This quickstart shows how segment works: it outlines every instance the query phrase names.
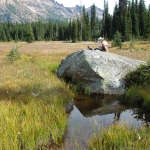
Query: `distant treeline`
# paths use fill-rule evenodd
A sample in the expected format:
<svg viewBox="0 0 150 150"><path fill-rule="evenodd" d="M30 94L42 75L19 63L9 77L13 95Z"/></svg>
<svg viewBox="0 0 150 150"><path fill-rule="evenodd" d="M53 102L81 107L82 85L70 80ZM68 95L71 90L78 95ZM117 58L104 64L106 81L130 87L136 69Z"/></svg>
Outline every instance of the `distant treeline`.
<svg viewBox="0 0 150 150"><path fill-rule="evenodd" d="M141 1L136 0L131 2L127 0L119 0L119 5L115 6L113 15L109 15L109 10L108 3L105 3L105 7L102 20L99 20L96 16L96 10L95 5L92 5L91 10L90 16L86 11L84 5L82 8L82 13L79 18L71 18L67 20L69 21L59 22L60 21L54 22L51 21L44 23L40 21L29 23L30 22L25 23L21 23L3 22L0 23L0 41L24 41L31 42L36 41L51 40L56 41L54 40L73 41L71 42L94 40L98 38L99 36L103 36L109 40L113 39L115 34L119 32L123 41L127 41L133 38L138 39L146 40L150 40L150 4L148 8L145 5L144 0L139 0Z"/></svg>

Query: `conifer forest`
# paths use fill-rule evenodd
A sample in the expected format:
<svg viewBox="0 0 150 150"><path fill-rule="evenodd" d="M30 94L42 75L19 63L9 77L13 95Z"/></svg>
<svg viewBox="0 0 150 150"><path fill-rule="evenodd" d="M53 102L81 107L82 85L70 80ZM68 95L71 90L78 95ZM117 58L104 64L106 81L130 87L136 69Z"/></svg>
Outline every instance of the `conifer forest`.
<svg viewBox="0 0 150 150"><path fill-rule="evenodd" d="M108 3L104 1L104 8L103 17L101 20L96 17L96 9L94 3L91 7L91 14L87 13L84 5L82 8L82 12L79 18L70 18L66 20L60 22L59 20L46 22L39 21L35 22L25 22L21 23L3 22L0 23L0 41L8 42L11 41L25 41L29 42L38 41L50 41L48 40L56 41L58 40L72 42L83 41L96 40L100 35L111 41L118 33L121 37L122 41L128 41L132 39L145 40L150 40L150 5L146 7L144 0L139 0L141 1L135 0L130 1L128 0L119 0L119 4L116 4L112 16L109 12L109 8Z"/></svg>

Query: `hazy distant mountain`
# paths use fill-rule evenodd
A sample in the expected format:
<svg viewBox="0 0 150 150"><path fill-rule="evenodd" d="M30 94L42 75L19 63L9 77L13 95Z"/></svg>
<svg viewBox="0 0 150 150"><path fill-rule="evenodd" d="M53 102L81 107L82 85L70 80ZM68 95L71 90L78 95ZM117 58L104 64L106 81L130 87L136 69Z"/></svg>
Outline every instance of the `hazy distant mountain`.
<svg viewBox="0 0 150 150"><path fill-rule="evenodd" d="M56 20L62 20L79 16L81 11L80 6L77 5L76 7L65 7L61 4L54 0L0 0L0 21L7 22L7 21L16 22L24 22L28 21L31 22L39 20L46 21L51 20L55 21ZM96 10L98 18L102 18L102 14L103 12L100 8L96 7ZM90 8L91 7L87 8L87 11L90 12Z"/></svg>

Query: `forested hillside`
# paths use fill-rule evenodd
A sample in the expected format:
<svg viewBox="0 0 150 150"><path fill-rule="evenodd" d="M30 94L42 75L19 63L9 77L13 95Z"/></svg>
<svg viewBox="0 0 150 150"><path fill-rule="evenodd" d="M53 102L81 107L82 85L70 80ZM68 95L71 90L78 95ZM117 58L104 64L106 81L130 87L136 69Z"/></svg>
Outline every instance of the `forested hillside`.
<svg viewBox="0 0 150 150"><path fill-rule="evenodd" d="M0 41L9 41L13 40L18 41L26 41L28 42L46 40L62 40L75 42L83 40L85 41L97 39L100 35L110 40L114 38L116 34L120 35L123 41L128 41L132 39L132 38L136 39L145 40L150 40L150 4L148 8L145 5L144 0L132 0L132 2L125 0L120 0L120 4L115 6L113 15L108 14L109 8L108 3L105 3L105 10L103 15L103 19L101 20L96 17L96 9L95 5L91 6L91 14L89 15L86 10L84 6L82 12L82 17L75 18L71 18L67 21L62 22L56 21L58 22L51 22L51 21L44 23L40 20L36 22L28 23L30 22L24 23L13 23L9 22L5 23L0 23Z"/></svg>

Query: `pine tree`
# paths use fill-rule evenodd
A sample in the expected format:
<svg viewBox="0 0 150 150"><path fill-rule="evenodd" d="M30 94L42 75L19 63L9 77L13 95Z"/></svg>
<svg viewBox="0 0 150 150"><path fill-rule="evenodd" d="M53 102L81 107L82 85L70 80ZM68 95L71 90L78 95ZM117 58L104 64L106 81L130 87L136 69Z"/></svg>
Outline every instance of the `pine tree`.
<svg viewBox="0 0 150 150"><path fill-rule="evenodd" d="M19 27L18 23L15 24L14 33L14 40L17 41L19 40L18 31L18 25Z"/></svg>
<svg viewBox="0 0 150 150"><path fill-rule="evenodd" d="M10 42L11 40L10 32L9 31L8 24L5 23L4 29L6 34L7 41Z"/></svg>
<svg viewBox="0 0 150 150"><path fill-rule="evenodd" d="M77 25L75 18L72 22L72 34L71 39L72 37L72 42L75 43L77 42L77 30L78 32Z"/></svg>
<svg viewBox="0 0 150 150"><path fill-rule="evenodd" d="M39 34L38 39L40 41L44 40L44 25L43 24L39 19L38 24L38 30Z"/></svg>
<svg viewBox="0 0 150 150"><path fill-rule="evenodd" d="M119 0L119 7L120 15L122 15L123 16L126 9L127 8L128 0Z"/></svg>
<svg viewBox="0 0 150 150"><path fill-rule="evenodd" d="M119 11L119 8L117 4L114 9L112 20L112 35L114 35L117 31L122 32L122 21L121 23L122 19L121 21L122 16Z"/></svg>
<svg viewBox="0 0 150 150"><path fill-rule="evenodd" d="M77 35L77 39L80 41L83 39L81 35L82 34L81 21L82 18L80 18L78 17L76 21L77 23L78 32Z"/></svg>
<svg viewBox="0 0 150 150"><path fill-rule="evenodd" d="M116 32L113 37L112 47L113 46L119 46L120 50L122 47L122 36L120 32L116 31Z"/></svg>
<svg viewBox="0 0 150 150"><path fill-rule="evenodd" d="M82 40L87 41L91 39L91 32L90 19L89 14L86 12L85 7L86 6L83 6L82 21Z"/></svg>
<svg viewBox="0 0 150 150"><path fill-rule="evenodd" d="M46 35L47 33L47 38L48 40L52 40L53 38L53 23L50 21L48 24L47 32Z"/></svg>
<svg viewBox="0 0 150 150"><path fill-rule="evenodd" d="M110 39L112 35L112 18L108 11L109 11L108 2L105 4L105 10L104 8L105 13L104 11L105 16L106 17L102 19L105 20L103 24L103 35L108 38Z"/></svg>
<svg viewBox="0 0 150 150"><path fill-rule="evenodd" d="M25 39L26 37L26 42L30 43L34 41L34 36L32 28L30 23L29 22L26 26L26 35Z"/></svg>
<svg viewBox="0 0 150 150"><path fill-rule="evenodd" d="M86 41L86 15L85 6L83 6L82 15L82 40L85 41Z"/></svg>
<svg viewBox="0 0 150 150"><path fill-rule="evenodd" d="M21 41L24 41L24 34L25 30L24 25L22 22L20 25L19 23L18 32L18 36Z"/></svg>
<svg viewBox="0 0 150 150"><path fill-rule="evenodd" d="M7 41L6 34L3 27L3 23L1 23L0 26L0 41L2 41L6 42Z"/></svg>
<svg viewBox="0 0 150 150"><path fill-rule="evenodd" d="M144 34L145 39L146 39L150 40L150 4L149 4L146 17L146 24L145 28L146 26Z"/></svg>
<svg viewBox="0 0 150 150"><path fill-rule="evenodd" d="M12 27L13 29L13 24L9 21L8 21L7 25L9 36L10 34L10 40L13 40L13 31Z"/></svg>
<svg viewBox="0 0 150 150"><path fill-rule="evenodd" d="M58 40L64 40L65 36L65 22L64 22L60 24L59 25L58 38Z"/></svg>
<svg viewBox="0 0 150 150"><path fill-rule="evenodd" d="M96 26L96 9L94 3L91 7L91 30L92 38L93 40L95 36Z"/></svg>
<svg viewBox="0 0 150 150"><path fill-rule="evenodd" d="M87 12L85 17L86 31L86 36L85 40L87 41L91 40L91 30L90 21L89 14Z"/></svg>
<svg viewBox="0 0 150 150"><path fill-rule="evenodd" d="M142 38L144 36L144 32L146 28L146 8L144 0L140 0L139 5L139 33Z"/></svg>
<svg viewBox="0 0 150 150"><path fill-rule="evenodd" d="M132 25L131 12L131 6L129 1L127 12L127 26L128 24L127 28L128 30L126 31L128 31L127 35L126 40L130 40L132 37Z"/></svg>
<svg viewBox="0 0 150 150"><path fill-rule="evenodd" d="M54 25L53 32L53 40L57 40L58 38L59 25L57 21Z"/></svg>
<svg viewBox="0 0 150 150"><path fill-rule="evenodd" d="M67 28L65 32L66 37L65 41L66 40L69 41L67 40L71 41L72 31L72 22L70 17L68 20L68 23Z"/></svg>
<svg viewBox="0 0 150 150"><path fill-rule="evenodd" d="M132 23L132 35L136 38L140 37L139 36L139 25L138 21L137 8L137 4L133 1L135 0L132 0L131 13L132 11L131 15Z"/></svg>

